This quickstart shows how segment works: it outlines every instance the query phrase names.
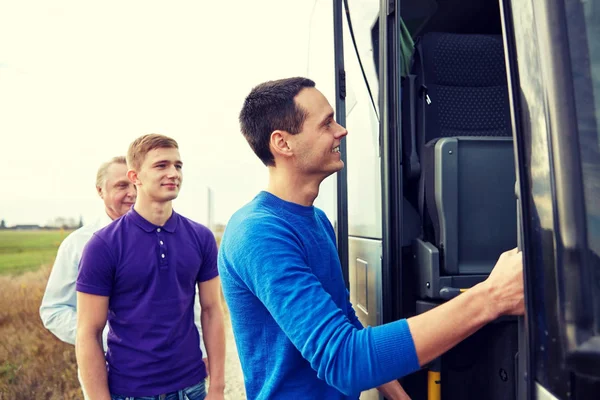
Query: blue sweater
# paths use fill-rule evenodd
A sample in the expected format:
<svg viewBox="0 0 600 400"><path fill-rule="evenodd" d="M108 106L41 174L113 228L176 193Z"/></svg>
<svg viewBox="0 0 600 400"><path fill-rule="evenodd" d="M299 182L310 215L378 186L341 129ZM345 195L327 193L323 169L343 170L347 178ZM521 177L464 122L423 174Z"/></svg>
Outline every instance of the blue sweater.
<svg viewBox="0 0 600 400"><path fill-rule="evenodd" d="M244 375L248 399L357 399L363 390L370 389L417 370L419 366L414 344L406 320L401 320L381 326L363 328L353 310L344 284L338 255L336 250L334 230L324 212L314 207L307 207L285 201L267 192L261 192L256 198L233 215L222 238L218 262L225 298L229 308L235 338Z"/></svg>

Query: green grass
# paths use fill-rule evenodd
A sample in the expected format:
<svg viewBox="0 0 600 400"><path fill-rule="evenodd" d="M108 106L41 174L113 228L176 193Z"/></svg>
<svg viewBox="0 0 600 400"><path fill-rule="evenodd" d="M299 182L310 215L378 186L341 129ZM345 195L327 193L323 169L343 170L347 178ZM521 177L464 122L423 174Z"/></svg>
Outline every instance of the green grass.
<svg viewBox="0 0 600 400"><path fill-rule="evenodd" d="M58 247L62 241L70 232L66 231L22 231L2 230L0 233L0 275L13 275L37 269L42 265L50 263L54 260Z"/></svg>

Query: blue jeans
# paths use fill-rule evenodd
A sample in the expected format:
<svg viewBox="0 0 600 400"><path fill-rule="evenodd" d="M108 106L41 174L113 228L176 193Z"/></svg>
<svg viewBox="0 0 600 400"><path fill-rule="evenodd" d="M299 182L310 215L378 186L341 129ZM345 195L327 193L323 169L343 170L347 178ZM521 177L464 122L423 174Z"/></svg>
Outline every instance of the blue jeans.
<svg viewBox="0 0 600 400"><path fill-rule="evenodd" d="M135 397L111 394L111 399L114 400L204 400L206 396L205 380L203 380L197 384L178 391L152 396Z"/></svg>

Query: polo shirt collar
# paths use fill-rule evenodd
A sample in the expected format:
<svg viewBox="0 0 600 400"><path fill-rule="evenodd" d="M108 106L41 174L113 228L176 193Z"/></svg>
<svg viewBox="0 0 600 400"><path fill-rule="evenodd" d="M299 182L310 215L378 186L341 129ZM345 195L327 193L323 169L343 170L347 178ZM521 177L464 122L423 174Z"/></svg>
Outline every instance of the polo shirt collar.
<svg viewBox="0 0 600 400"><path fill-rule="evenodd" d="M176 229L179 217L177 213L173 210L170 217L163 226L158 226L148 221L144 218L132 207L130 211L127 214L134 223L143 230L148 233L154 231L158 228L164 229L166 231L170 233L174 233Z"/></svg>
<svg viewBox="0 0 600 400"><path fill-rule="evenodd" d="M174 233L176 229L179 218L178 213L177 215L173 209L172 214L162 228L168 232L170 233Z"/></svg>

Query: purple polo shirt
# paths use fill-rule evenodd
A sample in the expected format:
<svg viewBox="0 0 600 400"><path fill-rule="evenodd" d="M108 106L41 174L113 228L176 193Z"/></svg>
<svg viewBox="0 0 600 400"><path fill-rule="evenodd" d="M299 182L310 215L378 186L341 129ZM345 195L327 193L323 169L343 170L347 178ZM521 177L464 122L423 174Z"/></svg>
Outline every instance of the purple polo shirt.
<svg viewBox="0 0 600 400"><path fill-rule="evenodd" d="M94 234L83 251L76 288L80 292L109 297L108 321L109 325L107 360L108 380L111 393L129 396L151 396L179 390L198 383L207 376L199 344L199 336L193 320L193 309L196 283L210 280L218 276L216 243L213 235L209 229L174 212L164 226L160 227L152 224L132 209L122 217Z"/></svg>

